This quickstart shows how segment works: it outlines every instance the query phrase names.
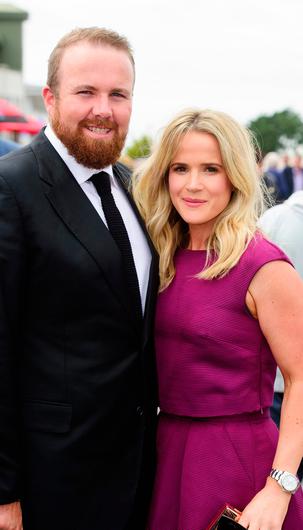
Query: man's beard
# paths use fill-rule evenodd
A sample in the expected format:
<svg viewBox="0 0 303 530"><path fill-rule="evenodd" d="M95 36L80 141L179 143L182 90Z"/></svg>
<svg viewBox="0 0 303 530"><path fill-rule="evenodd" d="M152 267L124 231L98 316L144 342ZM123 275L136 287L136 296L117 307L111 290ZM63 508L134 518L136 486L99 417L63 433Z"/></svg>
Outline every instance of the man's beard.
<svg viewBox="0 0 303 530"><path fill-rule="evenodd" d="M60 114L57 108L51 123L52 127L55 133L67 149L69 154L75 158L78 163L88 168L101 169L116 162L120 155L124 145L126 133L122 135L118 133L118 129L117 125L109 120L82 120L78 125L75 131L71 130L67 125L60 121ZM109 141L102 139L88 138L83 132L83 128L88 127L99 127L112 129L114 132L114 137Z"/></svg>

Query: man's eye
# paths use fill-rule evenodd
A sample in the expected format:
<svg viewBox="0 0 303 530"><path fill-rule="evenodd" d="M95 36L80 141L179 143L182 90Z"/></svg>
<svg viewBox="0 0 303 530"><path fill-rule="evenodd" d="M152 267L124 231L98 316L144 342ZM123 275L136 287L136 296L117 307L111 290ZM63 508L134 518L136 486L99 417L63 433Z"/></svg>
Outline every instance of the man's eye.
<svg viewBox="0 0 303 530"><path fill-rule="evenodd" d="M113 91L112 96L120 98L124 98L127 97L123 94L118 92L114 92Z"/></svg>
<svg viewBox="0 0 303 530"><path fill-rule="evenodd" d="M91 95L92 93L91 91L87 90L80 90L82 91L78 91L77 94L84 95Z"/></svg>

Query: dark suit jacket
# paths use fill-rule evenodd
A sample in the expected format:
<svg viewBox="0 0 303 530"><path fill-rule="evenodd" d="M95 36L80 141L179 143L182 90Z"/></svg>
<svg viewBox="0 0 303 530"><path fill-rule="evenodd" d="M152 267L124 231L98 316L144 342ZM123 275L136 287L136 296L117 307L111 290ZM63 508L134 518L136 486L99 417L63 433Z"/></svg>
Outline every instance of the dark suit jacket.
<svg viewBox="0 0 303 530"><path fill-rule="evenodd" d="M21 497L25 530L123 530L136 504L143 508L151 484L156 400L152 336L153 317L157 286L157 259L152 248L152 261L144 322L139 326L128 303L119 252L106 227L62 160L42 132L30 145L0 159L0 503L7 503ZM125 167L117 163L113 171L123 187L130 176ZM145 527L133 522L131 529ZM144 480L139 481L143 469Z"/></svg>
<svg viewBox="0 0 303 530"><path fill-rule="evenodd" d="M282 171L282 177L284 181L285 185L286 192L285 195L285 199L286 199L293 193L294 189L293 175L293 171L292 167L286 165Z"/></svg>

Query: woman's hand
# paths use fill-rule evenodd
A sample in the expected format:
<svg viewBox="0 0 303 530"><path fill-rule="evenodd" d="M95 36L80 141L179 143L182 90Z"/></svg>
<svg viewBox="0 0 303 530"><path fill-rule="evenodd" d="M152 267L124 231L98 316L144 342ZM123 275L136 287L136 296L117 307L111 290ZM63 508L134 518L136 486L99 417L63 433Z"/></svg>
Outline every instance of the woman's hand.
<svg viewBox="0 0 303 530"><path fill-rule="evenodd" d="M291 498L291 494L284 492L279 485L273 479L268 478L265 487L257 493L250 503L246 507L237 522L245 528L249 528L249 530L281 530L288 508L289 503Z"/></svg>

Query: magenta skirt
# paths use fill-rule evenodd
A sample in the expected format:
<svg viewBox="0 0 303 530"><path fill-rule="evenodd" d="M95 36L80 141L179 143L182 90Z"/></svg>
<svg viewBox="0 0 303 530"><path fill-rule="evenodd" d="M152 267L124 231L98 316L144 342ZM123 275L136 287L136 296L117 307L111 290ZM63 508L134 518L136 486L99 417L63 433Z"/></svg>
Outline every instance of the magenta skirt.
<svg viewBox="0 0 303 530"><path fill-rule="evenodd" d="M156 477L147 530L205 530L224 504L228 503L241 511L263 486L270 471L277 444L278 431L267 411L262 417L259 413L230 417L200 420L160 414L157 443L158 459ZM303 530L303 493L301 489L291 499L288 512L283 525L283 530Z"/></svg>

